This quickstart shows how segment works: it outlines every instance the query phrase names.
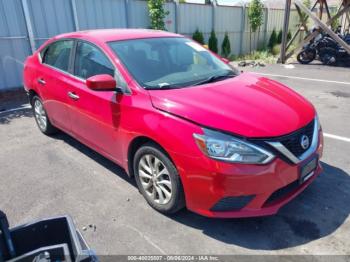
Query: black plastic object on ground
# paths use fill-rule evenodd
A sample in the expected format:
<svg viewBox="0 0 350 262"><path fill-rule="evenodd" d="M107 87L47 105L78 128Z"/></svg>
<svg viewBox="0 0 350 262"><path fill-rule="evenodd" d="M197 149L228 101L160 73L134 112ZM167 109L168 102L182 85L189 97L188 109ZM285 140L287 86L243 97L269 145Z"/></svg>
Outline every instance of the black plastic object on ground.
<svg viewBox="0 0 350 262"><path fill-rule="evenodd" d="M5 214L0 211L0 261L38 261L42 262L49 261L99 261L91 249L90 249L81 235L76 229L71 218L67 216L58 217L40 220L9 229L9 225Z"/></svg>

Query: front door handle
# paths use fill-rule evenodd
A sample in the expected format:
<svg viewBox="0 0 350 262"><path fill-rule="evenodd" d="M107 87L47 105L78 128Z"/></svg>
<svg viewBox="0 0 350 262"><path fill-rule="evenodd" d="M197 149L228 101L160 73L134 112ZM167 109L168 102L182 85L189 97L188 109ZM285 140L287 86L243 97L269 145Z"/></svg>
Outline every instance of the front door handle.
<svg viewBox="0 0 350 262"><path fill-rule="evenodd" d="M68 92L68 96L72 99L76 101L77 100L79 99L79 96L72 92Z"/></svg>
<svg viewBox="0 0 350 262"><path fill-rule="evenodd" d="M37 82L42 85L45 85L46 83L44 79L40 78L36 80L38 81Z"/></svg>

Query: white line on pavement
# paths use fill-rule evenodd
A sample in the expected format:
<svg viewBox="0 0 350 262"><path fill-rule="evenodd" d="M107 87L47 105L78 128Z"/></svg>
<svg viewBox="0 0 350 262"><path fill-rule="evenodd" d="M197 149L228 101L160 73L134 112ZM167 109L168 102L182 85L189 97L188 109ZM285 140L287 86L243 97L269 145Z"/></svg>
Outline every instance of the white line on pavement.
<svg viewBox="0 0 350 262"><path fill-rule="evenodd" d="M31 108L31 107L28 103L27 105L20 107L7 110L3 111L0 112L0 115L3 114L16 111L27 109Z"/></svg>
<svg viewBox="0 0 350 262"><path fill-rule="evenodd" d="M274 74L261 73L255 72L257 74L265 76L279 77L295 79L310 81L321 82L331 83L338 84L350 85L350 82L345 82L330 80L319 79L307 78L302 77L290 76Z"/></svg>
<svg viewBox="0 0 350 262"><path fill-rule="evenodd" d="M350 142L350 138L339 136L331 134L325 133L324 132L324 137L326 137L334 139L343 141L348 142Z"/></svg>

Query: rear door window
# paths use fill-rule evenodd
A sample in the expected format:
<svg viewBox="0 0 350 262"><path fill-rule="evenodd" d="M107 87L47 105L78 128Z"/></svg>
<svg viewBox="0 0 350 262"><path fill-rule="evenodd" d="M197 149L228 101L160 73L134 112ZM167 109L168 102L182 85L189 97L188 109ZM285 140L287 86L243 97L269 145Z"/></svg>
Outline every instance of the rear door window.
<svg viewBox="0 0 350 262"><path fill-rule="evenodd" d="M62 40L53 43L44 51L43 62L44 63L64 71L68 72L71 51L73 47L73 40Z"/></svg>

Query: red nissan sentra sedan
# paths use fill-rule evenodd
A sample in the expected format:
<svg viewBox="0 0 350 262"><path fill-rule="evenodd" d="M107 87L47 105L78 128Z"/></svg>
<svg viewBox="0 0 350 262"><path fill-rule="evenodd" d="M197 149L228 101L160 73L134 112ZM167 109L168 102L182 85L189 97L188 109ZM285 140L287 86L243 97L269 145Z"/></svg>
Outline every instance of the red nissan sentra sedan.
<svg viewBox="0 0 350 262"><path fill-rule="evenodd" d="M238 217L259 216L275 214L280 208L304 190L322 171L319 160L322 154L323 144L322 130L314 106L304 98L287 87L275 81L249 73L240 74L222 59L188 38L168 32L147 30L96 30L64 34L50 39L35 53L26 60L24 71L24 83L39 128L44 134L51 135L59 129L64 131L124 168L130 176L135 176L139 190L150 205L162 213L173 213L184 207L202 215L212 217Z"/></svg>

